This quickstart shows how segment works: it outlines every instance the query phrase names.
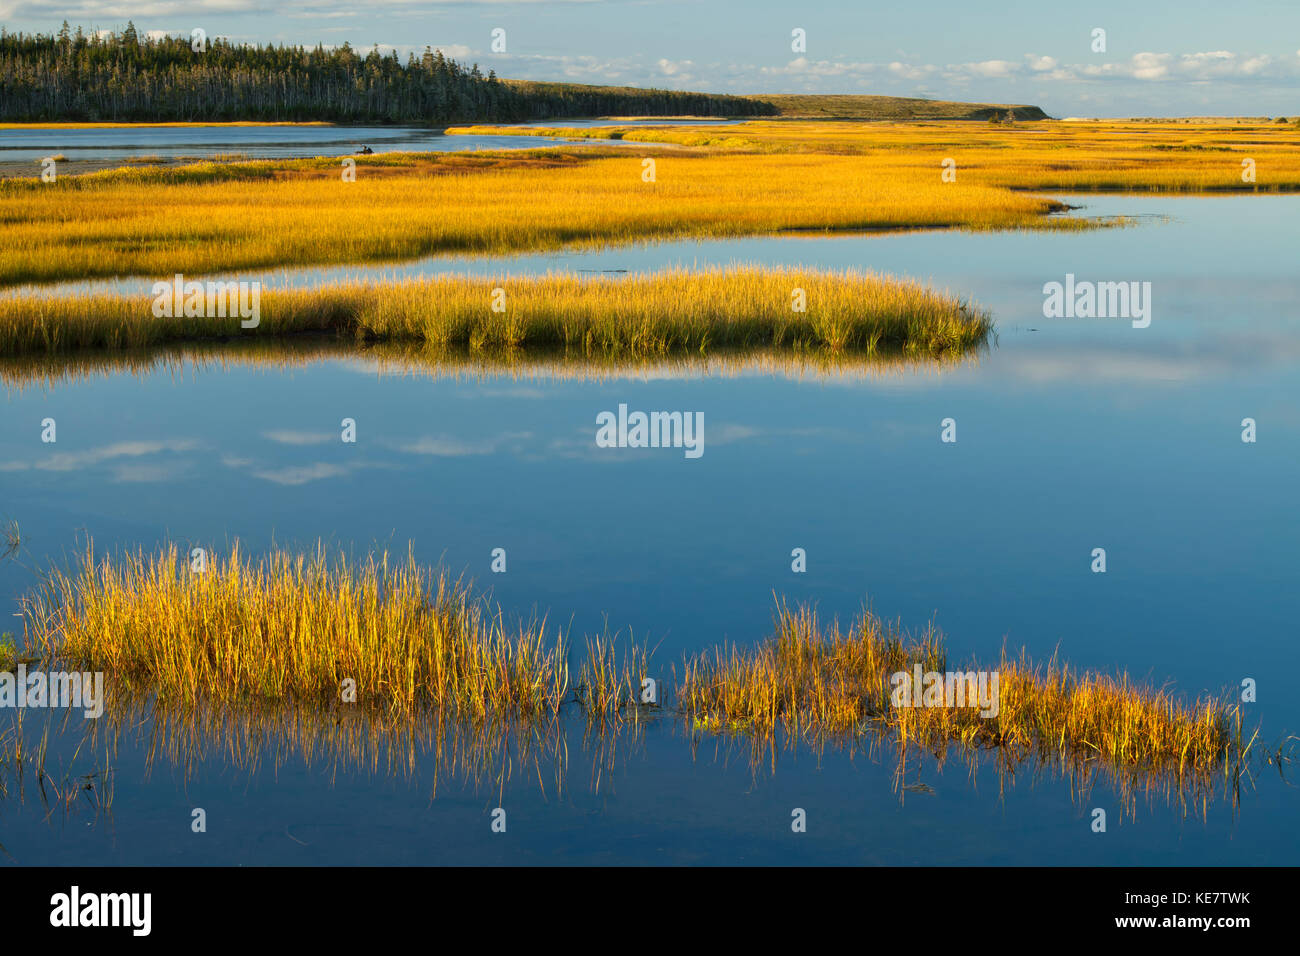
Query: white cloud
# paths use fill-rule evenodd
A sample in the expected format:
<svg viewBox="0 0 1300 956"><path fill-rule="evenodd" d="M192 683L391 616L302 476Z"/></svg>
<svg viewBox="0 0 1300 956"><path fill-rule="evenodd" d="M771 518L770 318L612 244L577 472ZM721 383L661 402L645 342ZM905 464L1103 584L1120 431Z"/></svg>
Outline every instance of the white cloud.
<svg viewBox="0 0 1300 956"><path fill-rule="evenodd" d="M397 450L411 454L445 457L459 457L491 454L504 444L523 441L532 438L531 432L511 432L499 436L473 441L468 441L449 436L426 436L412 442L393 445Z"/></svg>
<svg viewBox="0 0 1300 956"><path fill-rule="evenodd" d="M1169 63L1171 57L1167 54L1139 53L1132 58L1131 65L1131 71L1134 78L1144 80L1161 79L1168 75Z"/></svg>
<svg viewBox="0 0 1300 956"><path fill-rule="evenodd" d="M447 58L458 60L468 59L474 55L476 51L466 45L460 44L440 44L432 47L435 52L439 51ZM419 52L422 52L422 47Z"/></svg>
<svg viewBox="0 0 1300 956"><path fill-rule="evenodd" d="M965 70L974 75L987 78L1005 78L1011 76L1019 70L1018 64L1004 60L990 60L965 64Z"/></svg>
<svg viewBox="0 0 1300 956"><path fill-rule="evenodd" d="M277 443L297 446L323 444L336 440L338 436L332 433L310 432L287 430L276 430L261 433L263 438Z"/></svg>
<svg viewBox="0 0 1300 956"><path fill-rule="evenodd" d="M346 466L323 463L316 463L304 466L293 466L276 469L258 470L252 472L254 477L285 486L297 486L324 479L343 476L349 473L350 469Z"/></svg>
<svg viewBox="0 0 1300 956"><path fill-rule="evenodd" d="M175 479L187 471L187 464L182 463L151 463L123 464L113 467L113 481L125 483L159 483Z"/></svg>
<svg viewBox="0 0 1300 956"><path fill-rule="evenodd" d="M78 452L57 452L33 461L13 461L0 463L0 471L25 471L31 469L60 472L74 471L123 458L137 458L168 452L181 452L196 449L199 443L193 440L164 440L160 441L134 441L122 442Z"/></svg>
<svg viewBox="0 0 1300 956"><path fill-rule="evenodd" d="M888 64L888 69L890 73L904 80L920 80L935 72L937 68L930 66L917 66L896 61Z"/></svg>

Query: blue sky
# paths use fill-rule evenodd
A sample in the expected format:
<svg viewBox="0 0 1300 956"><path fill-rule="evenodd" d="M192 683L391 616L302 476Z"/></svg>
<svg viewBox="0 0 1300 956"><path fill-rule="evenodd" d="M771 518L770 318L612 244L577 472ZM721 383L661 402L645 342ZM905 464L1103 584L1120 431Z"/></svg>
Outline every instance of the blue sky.
<svg viewBox="0 0 1300 956"><path fill-rule="evenodd" d="M9 30L53 32L64 19L87 28L120 28L131 18L139 30L188 34L195 26L239 41L393 47L403 53L430 45L503 76L730 92L819 92L866 93L1038 104L1055 116L1193 115L1197 114L1300 115L1300 4L1293 0L1096 1L1070 4L1025 0L984 3L931 0L923 2L779 2L775 0L442 0L284 0L275 4L249 0L0 0L0 24ZM505 29L505 53L491 51L493 28ZM806 31L806 53L792 50L791 30ZM1093 51L1093 29L1106 30L1106 52Z"/></svg>

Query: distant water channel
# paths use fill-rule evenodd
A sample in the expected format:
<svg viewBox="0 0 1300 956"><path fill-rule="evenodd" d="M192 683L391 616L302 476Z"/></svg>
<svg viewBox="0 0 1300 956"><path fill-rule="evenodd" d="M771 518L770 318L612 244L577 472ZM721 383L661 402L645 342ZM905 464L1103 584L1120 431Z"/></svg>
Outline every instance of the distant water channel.
<svg viewBox="0 0 1300 956"><path fill-rule="evenodd" d="M411 152L439 152L524 149L553 146L566 141L544 136L508 135L449 135L439 130L418 127L297 125L229 126L150 126L68 129L53 127L0 130L0 162L35 161L60 153L68 160L113 161L144 157L205 159L213 155L237 155L252 159L269 159L352 155L366 145L377 153L394 151ZM675 124L724 124L732 121L694 119L690 120L560 120L516 125L582 127L609 125L632 126Z"/></svg>

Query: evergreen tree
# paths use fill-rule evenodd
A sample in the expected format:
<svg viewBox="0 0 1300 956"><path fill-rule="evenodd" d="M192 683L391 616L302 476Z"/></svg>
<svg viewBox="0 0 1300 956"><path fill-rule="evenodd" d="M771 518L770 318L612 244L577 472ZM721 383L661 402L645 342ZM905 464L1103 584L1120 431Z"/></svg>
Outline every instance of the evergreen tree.
<svg viewBox="0 0 1300 956"><path fill-rule="evenodd" d="M501 81L491 70L485 78L477 65L467 69L427 46L418 61L412 54L404 66L395 51L384 57L376 48L361 56L347 43L334 49L232 44L216 37L202 54L192 51L189 36L141 39L130 21L122 35L86 36L80 25L71 36L66 21L57 35L0 33L0 121L23 122L92 120L111 121L222 121L237 120L408 123L503 122L601 115L772 115L777 111L770 104L741 97L658 90Z"/></svg>

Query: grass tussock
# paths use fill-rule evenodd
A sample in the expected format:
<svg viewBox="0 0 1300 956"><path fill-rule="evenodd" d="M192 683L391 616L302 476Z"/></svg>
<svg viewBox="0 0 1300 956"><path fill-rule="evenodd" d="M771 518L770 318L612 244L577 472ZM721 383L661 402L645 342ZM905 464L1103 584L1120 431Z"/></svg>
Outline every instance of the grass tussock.
<svg viewBox="0 0 1300 956"><path fill-rule="evenodd" d="M992 326L987 315L961 301L918 284L855 271L737 268L702 272L679 270L619 277L583 277L567 274L497 279L453 276L388 283L349 283L304 290L269 291L260 297L260 325L245 336L328 331L361 342L394 341L476 351L560 348L593 355L660 355L723 348L814 349L873 353L878 350L927 355L963 352L984 342ZM46 297L36 294L0 297L0 356L65 353L86 349L139 349L178 341L241 335L239 318L154 317L152 297L111 295ZM795 311L797 290L802 290L804 311Z"/></svg>
<svg viewBox="0 0 1300 956"><path fill-rule="evenodd" d="M95 559L91 553L73 573L53 572L26 609L31 628L26 645L78 668L110 671L116 680L146 685L166 700L204 699L221 702L291 700L327 705L346 701L352 688L356 701L407 714L423 709L447 710L462 718L543 720L553 717L569 690L564 639L539 622L510 631L459 583L421 568L412 558L390 562L387 555L354 564L344 558L329 562L322 549L307 557L278 551L255 563L235 550L196 573L173 546L157 554Z"/></svg>
<svg viewBox="0 0 1300 956"><path fill-rule="evenodd" d="M995 666L999 678L997 715L984 717L976 707L894 705L890 675L914 670L947 672L949 661L940 636L932 629L914 638L866 613L848 629L820 626L812 609L779 606L775 637L751 650L733 647L687 661L680 696L682 710L706 727L769 734L779 728L801 735L859 733L871 727L886 729L900 744L935 750L953 743L972 749L1001 748L1018 754L1059 760L1094 759L1116 767L1136 767L1155 772L1204 773L1238 769L1253 741L1243 741L1241 709L1210 698L1186 705L1166 691L1149 689L1127 678L1076 672L1054 660L1039 666L1003 655ZM979 664L952 668L961 674L979 670Z"/></svg>

